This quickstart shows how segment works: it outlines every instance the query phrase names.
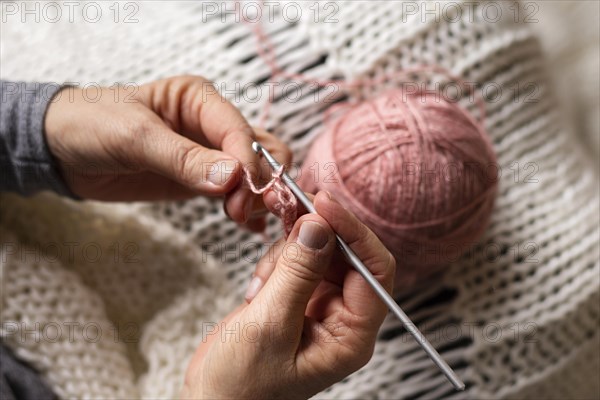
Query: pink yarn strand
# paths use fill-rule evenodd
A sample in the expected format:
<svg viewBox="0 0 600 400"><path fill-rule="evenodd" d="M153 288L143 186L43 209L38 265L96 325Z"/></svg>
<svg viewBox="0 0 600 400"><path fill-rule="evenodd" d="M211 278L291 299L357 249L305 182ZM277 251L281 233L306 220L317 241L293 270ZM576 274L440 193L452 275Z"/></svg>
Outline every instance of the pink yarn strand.
<svg viewBox="0 0 600 400"><path fill-rule="evenodd" d="M284 172L284 166L281 166L278 170L273 171L271 180L264 186L260 188L255 185L250 171L248 168L244 168L246 181L251 191L256 194L263 194L270 190L274 192L278 200L275 206L275 213L281 220L283 224L286 236L287 237L291 231L297 218L297 200L295 196L286 184L282 181L282 176Z"/></svg>
<svg viewBox="0 0 600 400"><path fill-rule="evenodd" d="M395 78L401 79L406 78L413 74L417 74L427 72L440 74L464 88L470 93L468 86L462 78L453 74L441 66L433 65L420 65L409 68L393 73L389 73L373 78L356 78L352 80L336 79L319 79L307 77L305 74L286 72L279 64L276 55L275 46L262 28L262 21L252 22L247 20L245 16L241 15L242 20L250 26L257 40L257 52L271 71L272 78L278 77L322 87L326 87L334 85L341 89L349 90L354 88L375 87ZM479 109L479 122L484 123L486 112L485 102L479 91L473 91L476 98L475 100ZM269 99L263 111L263 118L266 119L268 111L272 99Z"/></svg>
<svg viewBox="0 0 600 400"><path fill-rule="evenodd" d="M312 145L304 162L298 184L307 192L315 193L319 190L328 190L345 206L374 231L399 261L399 275L408 283L432 273L450 260L454 260L479 237L489 222L498 185L497 177L488 176L486 167L497 162L491 141L485 130L486 103L480 91L460 77L437 65L420 65L374 76L349 79L315 79L301 73L288 72L277 57L275 43L265 31L261 21L249 21L242 16L243 20L254 33L257 54L270 70L271 79L290 80L323 88L335 85L352 99L352 89L371 89L378 94L357 102L349 100L326 107L323 116L324 130ZM286 235L290 233L297 216L296 198L282 180L283 168L279 168L268 184L260 188L254 184L250 172L246 170L246 179L253 193L261 194L271 190L277 195L275 214L282 220ZM414 75L416 79L429 78L437 84L458 85L459 98L446 98L437 90L429 90L432 85L412 91L406 90ZM335 175L320 179L310 172L315 165L334 165ZM265 127L274 100L270 93L259 118L261 128ZM457 102L466 95L473 96L477 118L470 114L468 108ZM394 83L398 86L390 90L374 90Z"/></svg>

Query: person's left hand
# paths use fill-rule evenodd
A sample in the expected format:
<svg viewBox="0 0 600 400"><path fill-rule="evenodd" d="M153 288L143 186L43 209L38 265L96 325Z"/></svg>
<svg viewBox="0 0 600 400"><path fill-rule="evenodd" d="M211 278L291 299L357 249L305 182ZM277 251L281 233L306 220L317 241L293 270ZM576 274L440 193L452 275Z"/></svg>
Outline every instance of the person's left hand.
<svg viewBox="0 0 600 400"><path fill-rule="evenodd" d="M266 211L261 196L254 195L243 182L243 166L256 173L256 178L269 178L272 170L251 149L252 140L257 140L268 149L283 163L291 162L291 153L283 143L265 131L253 129L235 106L219 95L212 83L199 76L180 76L152 82L138 87L103 88L97 93L86 93L86 89L66 88L59 92L48 108L45 121L45 132L49 149L58 162L64 179L72 192L83 198L111 201L166 200L184 199L199 195L210 196L225 196L225 210L232 219L240 224L247 223L256 230L262 230Z"/></svg>

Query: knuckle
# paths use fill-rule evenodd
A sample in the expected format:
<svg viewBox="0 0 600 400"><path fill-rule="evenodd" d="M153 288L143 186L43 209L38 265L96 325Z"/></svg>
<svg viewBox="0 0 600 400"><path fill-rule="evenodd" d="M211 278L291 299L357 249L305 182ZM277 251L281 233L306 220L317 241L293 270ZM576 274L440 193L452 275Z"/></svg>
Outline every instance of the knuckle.
<svg viewBox="0 0 600 400"><path fill-rule="evenodd" d="M285 261L282 266L282 272L287 276L296 280L299 279L305 281L317 281L321 279L321 275L318 270L311 261L307 259L309 257L301 257L303 258Z"/></svg>
<svg viewBox="0 0 600 400"><path fill-rule="evenodd" d="M149 138L154 128L153 123L143 112L134 113L130 117L122 121L121 130L123 137L123 148L143 150L144 148L144 144L148 143Z"/></svg>
<svg viewBox="0 0 600 400"><path fill-rule="evenodd" d="M238 140L246 140L248 137L255 138L256 134L247 121L240 112L232 103L225 99L223 100L231 110L233 115L234 121L231 127L226 131L226 135L236 136Z"/></svg>
<svg viewBox="0 0 600 400"><path fill-rule="evenodd" d="M286 281L293 282L299 280L313 282L319 281L322 277L321 260L319 256L305 249L301 246L295 243L291 243L284 246L279 259L278 267Z"/></svg>
<svg viewBox="0 0 600 400"><path fill-rule="evenodd" d="M393 285L395 275L396 267L396 260L392 253L384 247L383 252L379 252L379 255L373 254L372 260L374 271L375 276L386 289L391 292Z"/></svg>
<svg viewBox="0 0 600 400"><path fill-rule="evenodd" d="M367 226L362 223L358 223L358 230L357 241L362 242L368 241L373 238L375 237L375 236Z"/></svg>
<svg viewBox="0 0 600 400"><path fill-rule="evenodd" d="M248 146L248 138L254 138L254 134L249 126L241 116L239 123L234 123L230 128L226 129L222 138L221 147L236 148L243 148Z"/></svg>
<svg viewBox="0 0 600 400"><path fill-rule="evenodd" d="M188 75L190 78L198 82L207 83L213 83L213 81L204 77L205 76L197 75Z"/></svg>
<svg viewBox="0 0 600 400"><path fill-rule="evenodd" d="M192 185L194 183L194 172L198 170L198 161L200 160L203 149L199 146L190 147L182 146L178 146L175 151L173 168L181 182L186 185Z"/></svg>
<svg viewBox="0 0 600 400"><path fill-rule="evenodd" d="M367 226L357 220L353 226L355 231L350 240L348 240L348 244L352 246L356 244L363 246L364 245L372 246L374 244L370 241L376 237ZM342 213L336 213L335 217L334 224L339 224L345 221L346 216Z"/></svg>
<svg viewBox="0 0 600 400"><path fill-rule="evenodd" d="M381 277L385 280L389 279L394 276L396 268L396 260L392 253L382 244L378 238L367 229L367 235L361 239L357 240L361 245L361 249L368 249L363 261L368 264L373 265L373 271L376 275Z"/></svg>
<svg viewBox="0 0 600 400"><path fill-rule="evenodd" d="M388 249L387 251L387 261L385 270L387 275L388 274L394 276L396 269L396 259L393 255Z"/></svg>
<svg viewBox="0 0 600 400"><path fill-rule="evenodd" d="M212 98L207 96L214 96L212 97L220 100L221 96L214 81L198 75L193 76L188 76L188 81L190 85L194 85L198 92L203 94L203 96L199 96L203 99L208 100Z"/></svg>
<svg viewBox="0 0 600 400"><path fill-rule="evenodd" d="M197 94L202 93L204 94L200 96L194 95L188 97L191 99L197 99L201 100L214 92L217 93L213 82L203 77L194 75L183 75L168 79L167 89L165 93L180 101L179 105L186 98L186 94L191 93Z"/></svg>

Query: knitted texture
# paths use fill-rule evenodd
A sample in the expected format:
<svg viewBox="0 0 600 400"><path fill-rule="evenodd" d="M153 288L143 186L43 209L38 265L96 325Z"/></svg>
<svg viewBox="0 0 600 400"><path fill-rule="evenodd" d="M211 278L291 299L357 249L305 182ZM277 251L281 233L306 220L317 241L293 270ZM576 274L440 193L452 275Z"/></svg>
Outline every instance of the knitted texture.
<svg viewBox="0 0 600 400"><path fill-rule="evenodd" d="M275 6L273 21L264 28L274 42L281 67L320 79L370 77L424 64L437 64L468 82L493 83L504 91L496 98L488 91L486 124L502 173L491 222L480 243L424 287L401 293L398 302L467 384L467 391L457 394L395 319L386 319L372 360L364 368L317 396L325 398L598 398L598 367L600 258L599 244L598 177L571 131L565 128L546 77L539 44L521 15L516 24L511 2L492 2L502 8L502 18L494 23L482 17L485 3L457 2L465 12L458 18L423 19L423 8L415 14L400 2L322 2L317 16L314 2L298 3L303 11L299 22L286 21ZM3 194L0 218L2 241L2 337L17 355L36 367L59 395L66 398L160 398L177 396L189 358L206 332L206 323L217 322L241 300L258 255L265 252L261 236L249 233L227 219L219 200L199 198L184 202L118 204L76 203L47 194L28 199ZM89 23L77 8L71 24L67 10L56 23L10 18L2 25L2 79L90 83L143 82L178 74L199 74L215 81L218 88L254 123L258 123L268 89L257 102L255 84L269 78L269 69L257 54L255 40L247 25L237 22L234 14L209 13L200 2L139 2L139 9L120 9L118 24L108 1L98 22ZM308 84L293 85L301 94L280 97L283 85L275 86L275 97L266 126L288 144L299 162L323 127L323 115L334 99L361 100L397 85L392 81L379 87L345 93ZM266 233L273 238L282 234L280 223L271 215ZM133 10L138 23L122 23ZM474 112L475 105L466 99L461 103ZM226 7L217 1L217 12Z"/></svg>

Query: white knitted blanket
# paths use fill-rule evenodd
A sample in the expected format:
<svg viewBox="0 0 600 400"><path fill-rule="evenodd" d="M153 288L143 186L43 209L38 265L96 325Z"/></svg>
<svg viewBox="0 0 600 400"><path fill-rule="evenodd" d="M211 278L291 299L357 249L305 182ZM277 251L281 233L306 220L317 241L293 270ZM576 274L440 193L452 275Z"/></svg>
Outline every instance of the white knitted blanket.
<svg viewBox="0 0 600 400"><path fill-rule="evenodd" d="M273 20L264 27L276 45L278 58L287 70L325 79L371 76L423 64L438 64L469 81L488 85L486 126L496 150L502 174L491 225L479 244L449 268L444 276L400 297L399 302L468 385L465 392L457 394L394 318L386 319L373 359L366 367L317 396L325 398L599 398L600 295L598 177L573 133L564 125L547 78L539 45L525 20L532 9L515 7L513 2L453 2L455 8L443 8L450 3L410 2L295 2L285 10L277 0ZM186 364L210 323L217 322L241 300L258 254L264 251L261 236L247 233L225 217L220 201L201 198L179 203L106 204L74 202L46 194L29 199L3 194L0 214L2 309L2 338L19 356L33 364L62 398L172 398L178 394ZM141 2L76 2L71 21L68 8L61 2L62 16L55 21L3 14L1 78L8 79L109 84L147 81L178 74L199 74L211 79L255 124L268 90L257 101L255 85L269 77L269 69L257 55L254 36L232 13L221 13L231 2ZM275 102L267 126L291 147L298 162L321 129L328 90L302 85L302 97L288 96ZM267 230L274 238L281 230L273 217ZM371 90L349 94L351 100L374 94ZM301 6L301 18L296 21L296 6ZM503 93L494 99L494 87Z"/></svg>

